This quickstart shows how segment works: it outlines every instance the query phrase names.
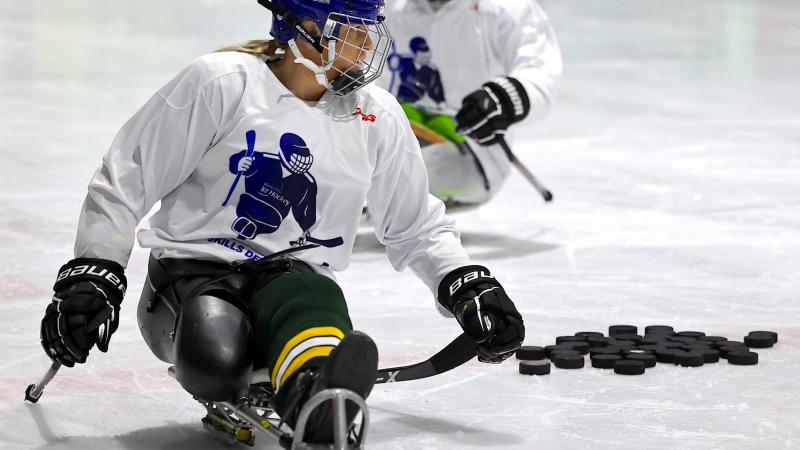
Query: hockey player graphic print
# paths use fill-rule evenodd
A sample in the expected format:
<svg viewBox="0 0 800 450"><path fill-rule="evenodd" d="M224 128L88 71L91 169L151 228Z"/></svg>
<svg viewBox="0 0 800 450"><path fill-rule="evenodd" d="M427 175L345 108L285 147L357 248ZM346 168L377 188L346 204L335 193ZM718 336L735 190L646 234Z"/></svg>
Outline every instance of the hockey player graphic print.
<svg viewBox="0 0 800 450"><path fill-rule="evenodd" d="M311 229L317 220L316 211L317 183L310 171L314 161L314 157L303 139L298 134L286 133L279 138L279 150L275 153L244 150L231 156L229 163L230 172L237 175L236 180L243 179L245 191L239 196L236 212L237 216L231 227L239 239L251 240L262 234L269 234L277 231L290 212L303 234L289 244L298 245L310 242L329 247L335 247L344 243L341 237L330 239L316 239L311 236Z"/></svg>
<svg viewBox="0 0 800 450"><path fill-rule="evenodd" d="M437 106L442 105L445 101L445 94L439 70L432 62L432 54L425 38L417 36L410 40L409 45L412 55L403 55L396 53L391 54L388 61L393 78L398 77L399 81L396 92L397 99L402 103L432 103ZM390 91L394 93L394 86L390 86Z"/></svg>

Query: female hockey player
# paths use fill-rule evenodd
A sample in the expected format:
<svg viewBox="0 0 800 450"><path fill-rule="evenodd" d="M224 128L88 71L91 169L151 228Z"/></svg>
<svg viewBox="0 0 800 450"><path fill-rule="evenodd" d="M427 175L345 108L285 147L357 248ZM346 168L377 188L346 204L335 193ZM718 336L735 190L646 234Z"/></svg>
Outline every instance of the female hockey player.
<svg viewBox="0 0 800 450"><path fill-rule="evenodd" d="M547 17L534 0L398 0L388 4L387 25L395 40L388 62L388 69L379 80L401 103L423 146L423 155L428 171L431 192L451 206L478 206L494 196L504 183L510 172L509 160L498 144L511 125L542 118L548 111L553 97L554 84L563 70L558 44Z"/></svg>
<svg viewBox="0 0 800 450"><path fill-rule="evenodd" d="M147 279L138 308L138 323L147 344L157 357L174 366L176 378L188 393L208 401L230 401L248 388L252 368L268 368L275 410L292 427L305 401L324 388L348 388L366 399L376 381L377 349L370 337L353 330L346 303L332 273L347 268L364 202L369 203L378 239L386 245L389 259L398 271L408 266L432 289L441 308L455 317L465 331L478 342L478 357L485 362L502 362L522 343L524 324L512 301L486 268L471 264L441 202L428 194L425 169L418 144L398 103L389 93L368 84L381 73L391 41L382 18L382 0L258 0L273 13L272 40L252 42L200 57L157 92L121 129L91 181L80 218L73 260L61 267L41 328L42 345L51 358L69 367L84 362L93 345L104 353L117 326L126 285L125 270L137 224L160 199L161 207L137 237L143 247L152 249ZM332 408L315 408L305 431L309 442L332 442ZM355 412L348 410L347 420L353 423Z"/></svg>

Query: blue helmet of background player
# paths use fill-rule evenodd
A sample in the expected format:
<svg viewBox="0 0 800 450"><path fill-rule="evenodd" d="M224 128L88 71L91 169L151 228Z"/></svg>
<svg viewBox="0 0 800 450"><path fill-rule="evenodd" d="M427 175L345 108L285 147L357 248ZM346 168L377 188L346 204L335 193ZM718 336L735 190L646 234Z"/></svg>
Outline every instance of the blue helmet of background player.
<svg viewBox="0 0 800 450"><path fill-rule="evenodd" d="M342 96L347 95L374 80L380 76L391 46L391 37L383 21L384 0L258 0L259 4L272 11L272 25L271 34L278 42L287 44L292 52L296 62L313 71L318 82L333 93ZM354 67L344 72L334 67L333 63L337 56L336 42L342 39L340 32L343 27L356 27L366 30L368 37L359 51L367 54L363 61L348 60ZM302 56L295 43L298 37L309 42L322 54L327 49L327 60L320 64ZM321 36L301 26L305 20L312 20L321 32ZM332 67L340 73L331 83L328 79L326 73ZM373 44L372 50L365 49L368 40Z"/></svg>
<svg viewBox="0 0 800 450"><path fill-rule="evenodd" d="M430 64L431 60L431 54L430 49L426 40L422 37L417 36L411 39L409 43L409 47L414 55L414 59L417 64L422 65L426 65Z"/></svg>
<svg viewBox="0 0 800 450"><path fill-rule="evenodd" d="M429 52L430 50L428 46L427 41L422 37L417 36L411 39L409 43L409 47L412 52L416 54L421 51L424 52Z"/></svg>
<svg viewBox="0 0 800 450"><path fill-rule="evenodd" d="M291 133L286 133L281 136L279 143L281 162L286 169L295 174L304 174L309 170L313 163L313 156L303 139L298 135Z"/></svg>

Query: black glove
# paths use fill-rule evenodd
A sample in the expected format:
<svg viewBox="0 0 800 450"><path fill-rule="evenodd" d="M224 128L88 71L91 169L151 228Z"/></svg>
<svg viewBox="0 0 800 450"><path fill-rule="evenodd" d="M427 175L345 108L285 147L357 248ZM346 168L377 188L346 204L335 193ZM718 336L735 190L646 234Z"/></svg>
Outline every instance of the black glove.
<svg viewBox="0 0 800 450"><path fill-rule="evenodd" d="M103 259L77 258L62 266L53 289L55 293L52 301L48 306L41 324L40 338L42 346L49 357L68 367L72 367L76 363L84 363L89 351L95 344L103 352L107 351L110 338L118 326L120 305L124 296L127 282L122 268L118 263Z"/></svg>
<svg viewBox="0 0 800 450"><path fill-rule="evenodd" d="M490 145L499 142L504 136L508 127L512 124L521 121L528 115L530 108L530 100L521 83L512 77L500 77L482 85L482 88L471 93L462 100L462 106L456 115L457 128L460 133L467 135L482 145Z"/></svg>
<svg viewBox="0 0 800 450"><path fill-rule="evenodd" d="M454 315L465 332L478 342L478 357L481 362L500 363L513 354L520 346L524 338L524 326L523 319L502 287L484 266L472 265L456 269L444 277L439 286L437 299L440 304Z"/></svg>

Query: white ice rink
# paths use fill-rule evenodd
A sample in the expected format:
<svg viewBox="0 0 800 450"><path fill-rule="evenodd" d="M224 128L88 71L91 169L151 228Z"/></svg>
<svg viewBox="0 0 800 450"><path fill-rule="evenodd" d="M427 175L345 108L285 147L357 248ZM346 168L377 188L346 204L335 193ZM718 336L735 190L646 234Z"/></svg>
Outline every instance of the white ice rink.
<svg viewBox="0 0 800 450"><path fill-rule="evenodd" d="M694 369L660 365L641 376L626 377L595 369L559 370L545 377L519 376L514 359L498 367L472 362L447 374L421 381L378 386L369 400L373 413L371 449L662 449L800 449L800 2L793 0L548 0L543 3L561 40L566 66L559 100L547 120L525 128L513 146L520 157L555 193L555 203L546 206L517 173L513 175L500 195L486 207L456 216L469 254L492 269L518 304L527 322L527 344L549 345L557 335L605 329L613 323L662 324L740 339L748 330L767 329L780 333L779 345L761 352L758 366L740 367L722 362ZM267 34L266 15L254 0L70 0L0 1L0 256L0 449L216 449L224 446L201 427L202 408L185 393L146 347L136 326L135 306L145 273L146 251L136 248L129 265L130 292L108 354L93 353L86 365L60 372L37 405L23 404L23 391L49 364L38 343L38 328L58 267L72 256L74 231L87 182L119 127L155 90L197 56L221 46ZM393 272L375 239L363 232L349 271L339 276L356 325L378 341L382 366L411 363L428 357L460 332L458 325L437 315L430 292L410 273Z"/></svg>

